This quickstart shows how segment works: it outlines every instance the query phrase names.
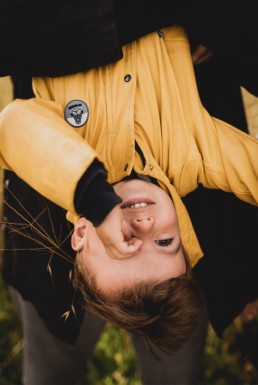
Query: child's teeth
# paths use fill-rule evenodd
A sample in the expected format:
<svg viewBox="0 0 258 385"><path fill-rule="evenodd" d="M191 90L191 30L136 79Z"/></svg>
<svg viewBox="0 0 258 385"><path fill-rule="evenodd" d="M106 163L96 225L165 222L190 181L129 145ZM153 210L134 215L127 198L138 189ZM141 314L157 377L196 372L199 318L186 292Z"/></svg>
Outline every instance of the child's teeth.
<svg viewBox="0 0 258 385"><path fill-rule="evenodd" d="M146 207L148 204L144 202L140 202L142 203L137 203L133 205L130 206L130 208L135 208Z"/></svg>

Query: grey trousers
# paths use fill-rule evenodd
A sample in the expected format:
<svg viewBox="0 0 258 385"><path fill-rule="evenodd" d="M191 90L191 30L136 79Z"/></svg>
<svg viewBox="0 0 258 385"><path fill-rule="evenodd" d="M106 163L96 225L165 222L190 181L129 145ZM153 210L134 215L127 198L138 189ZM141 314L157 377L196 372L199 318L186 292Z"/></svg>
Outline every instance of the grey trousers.
<svg viewBox="0 0 258 385"><path fill-rule="evenodd" d="M18 292L10 287L10 292L21 319L23 331L24 344L23 359L23 385L78 385L85 371L85 365L99 339L104 327L104 322L97 317L88 314L84 318L79 337L75 345L71 345L64 343L55 337L47 328L34 307L30 302L24 301ZM144 385L189 385L196 384L206 340L207 324L207 316L206 313L201 316L195 332L193 336L183 348L174 355L158 355L163 359L159 361L150 353L146 349L144 342L140 337L132 336L132 341L140 367L142 383Z"/></svg>

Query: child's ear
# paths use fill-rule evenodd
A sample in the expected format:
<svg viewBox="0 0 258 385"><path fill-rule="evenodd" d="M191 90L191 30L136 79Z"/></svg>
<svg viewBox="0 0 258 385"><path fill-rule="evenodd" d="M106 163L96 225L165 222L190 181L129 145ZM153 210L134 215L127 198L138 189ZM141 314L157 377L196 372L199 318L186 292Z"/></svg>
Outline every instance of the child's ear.
<svg viewBox="0 0 258 385"><path fill-rule="evenodd" d="M84 217L81 217L77 222L75 225L74 231L71 238L71 244L74 251L78 251L82 249L85 244L86 239L86 235L87 221Z"/></svg>

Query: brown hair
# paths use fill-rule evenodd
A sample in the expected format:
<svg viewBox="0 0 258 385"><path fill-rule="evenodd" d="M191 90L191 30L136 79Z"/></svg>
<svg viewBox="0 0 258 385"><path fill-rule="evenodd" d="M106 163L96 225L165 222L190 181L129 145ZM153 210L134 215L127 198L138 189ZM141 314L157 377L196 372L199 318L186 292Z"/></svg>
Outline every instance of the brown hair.
<svg viewBox="0 0 258 385"><path fill-rule="evenodd" d="M185 274L176 278L171 278L160 283L144 282L123 290L116 296L108 297L97 288L94 277L90 275L85 267L80 262L80 255L77 255L75 266L73 283L76 290L80 291L84 302L83 306L86 310L99 316L114 325L122 328L130 332L135 333L143 337L148 347L153 351L152 346L153 344L165 353L171 354L177 350L191 337L196 325L196 320L204 305L204 301L201 293L197 285L194 280L191 268L187 257L186 262L187 270Z"/></svg>

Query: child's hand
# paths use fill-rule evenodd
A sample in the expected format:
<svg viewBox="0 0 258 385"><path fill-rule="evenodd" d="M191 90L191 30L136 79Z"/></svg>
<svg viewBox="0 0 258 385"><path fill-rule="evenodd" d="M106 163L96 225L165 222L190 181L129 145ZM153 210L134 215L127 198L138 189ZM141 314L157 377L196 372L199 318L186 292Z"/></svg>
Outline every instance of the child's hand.
<svg viewBox="0 0 258 385"><path fill-rule="evenodd" d="M122 210L119 206L116 206L108 215L105 219L96 229L97 234L103 243L108 254L111 258L116 259L121 259L128 258L134 254L138 251L142 244L142 240L133 236L131 232L130 226L125 222L123 217Z"/></svg>

